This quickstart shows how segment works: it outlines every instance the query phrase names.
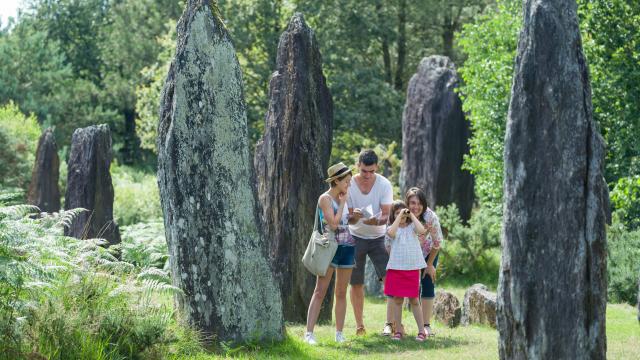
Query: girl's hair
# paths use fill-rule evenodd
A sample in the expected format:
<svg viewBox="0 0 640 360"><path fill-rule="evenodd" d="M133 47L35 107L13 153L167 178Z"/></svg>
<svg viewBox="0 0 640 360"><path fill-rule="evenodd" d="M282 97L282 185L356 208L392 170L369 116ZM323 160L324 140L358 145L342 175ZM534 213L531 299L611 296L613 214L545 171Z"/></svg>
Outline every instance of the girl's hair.
<svg viewBox="0 0 640 360"><path fill-rule="evenodd" d="M337 184L337 181L341 181L346 177L349 175L353 175L352 174L351 170L350 170L341 176L331 181L330 187L334 188Z"/></svg>
<svg viewBox="0 0 640 360"><path fill-rule="evenodd" d="M410 203L410 198L414 196L416 196L418 200L421 204L423 208L423 212L425 212L429 206L427 200L426 195L423 190L417 187L412 187L406 192L405 199L405 203L408 204ZM420 219L423 217L419 217Z"/></svg>
<svg viewBox="0 0 640 360"><path fill-rule="evenodd" d="M407 208L406 204L402 201L401 200L397 200L392 203L392 206L389 217L389 224L393 224L395 222L396 218L395 214L398 210Z"/></svg>

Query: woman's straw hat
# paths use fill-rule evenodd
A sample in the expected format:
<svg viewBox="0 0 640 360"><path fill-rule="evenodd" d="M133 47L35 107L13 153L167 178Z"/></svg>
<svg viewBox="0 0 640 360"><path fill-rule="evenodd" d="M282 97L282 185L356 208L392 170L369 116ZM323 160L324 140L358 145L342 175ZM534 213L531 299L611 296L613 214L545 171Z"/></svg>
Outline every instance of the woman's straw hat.
<svg viewBox="0 0 640 360"><path fill-rule="evenodd" d="M344 163L340 162L328 168L327 173L329 177L325 180L325 182L330 183L334 180L335 180L346 175L346 174L351 173L351 171Z"/></svg>

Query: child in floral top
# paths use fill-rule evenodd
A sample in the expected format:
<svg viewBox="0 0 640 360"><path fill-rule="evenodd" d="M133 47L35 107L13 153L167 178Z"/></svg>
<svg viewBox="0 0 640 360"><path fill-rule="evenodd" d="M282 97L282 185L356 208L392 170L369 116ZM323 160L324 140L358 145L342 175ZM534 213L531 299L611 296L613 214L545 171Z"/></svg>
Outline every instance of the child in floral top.
<svg viewBox="0 0 640 360"><path fill-rule="evenodd" d="M421 293L422 307L425 331L429 337L435 335L430 326L430 321L433 311L435 292L436 268L438 263L438 253L443 244L443 236L438 217L427 205L426 194L420 189L415 187L408 190L404 199L409 206L410 212L420 219L426 230L425 234L420 235L420 241L424 258L427 264L421 275Z"/></svg>
<svg viewBox="0 0 640 360"><path fill-rule="evenodd" d="M389 222L392 224L387 231L390 243L390 255L387 267L387 275L385 279L384 290L385 295L393 297L393 320L396 325L401 323L403 297L409 298L414 317L418 326L418 333L416 340L422 342L426 337L424 330L422 314L419 301L420 269L427 267L422 254L418 235L425 233L425 229L416 216L410 212L402 201L395 201L392 206ZM391 339L400 340L403 333L397 330Z"/></svg>

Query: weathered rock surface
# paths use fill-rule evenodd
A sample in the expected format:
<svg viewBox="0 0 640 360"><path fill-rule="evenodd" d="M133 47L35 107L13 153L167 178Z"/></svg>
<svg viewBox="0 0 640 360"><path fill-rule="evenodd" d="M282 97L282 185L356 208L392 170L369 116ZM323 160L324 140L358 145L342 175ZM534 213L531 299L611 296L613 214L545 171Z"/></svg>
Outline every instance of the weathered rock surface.
<svg viewBox="0 0 640 360"><path fill-rule="evenodd" d="M496 294L489 291L485 285L481 284L475 284L465 292L461 319L461 323L466 326L473 323L484 324L496 328L496 309L497 305Z"/></svg>
<svg viewBox="0 0 640 360"><path fill-rule="evenodd" d="M456 203L463 220L469 219L474 199L472 175L467 171L461 170L463 155L469 152L468 140L470 136L469 124L465 119L460 98L455 91L459 81L453 62L445 56L431 56L421 60L417 73L411 77L407 90L407 98L404 109L402 125L403 133L403 163L401 174L403 194L409 187L418 186L424 190L430 207L445 205Z"/></svg>
<svg viewBox="0 0 640 360"><path fill-rule="evenodd" d="M266 118L264 135L256 146L254 163L258 182L258 191L264 223L264 231L269 242L270 259L282 292L285 320L295 322L305 322L308 308L315 286L315 277L305 269L301 262L314 224L314 216L318 198L328 187L324 180L328 166L332 140L333 107L331 96L322 71L322 59L314 32L308 27L301 13L295 13L279 40L276 67L270 82L270 103ZM329 289L318 320L326 321L331 319L333 291Z"/></svg>
<svg viewBox="0 0 640 360"><path fill-rule="evenodd" d="M606 241L605 226L608 191L602 175L604 146L592 117L591 90L579 32L576 1L572 0L527 0L524 7L524 25L519 41L505 141L505 167L502 257L499 285L498 326L500 332L499 349L501 359L604 359L606 355L605 315L607 294L606 275Z"/></svg>
<svg viewBox="0 0 640 360"><path fill-rule="evenodd" d="M460 325L462 310L458 298L451 293L444 291L438 291L434 301L434 315L437 320L452 328Z"/></svg>
<svg viewBox="0 0 640 360"><path fill-rule="evenodd" d="M184 291L184 296L177 296L178 308L183 318L205 334L215 336L216 341L238 342L256 339L281 339L283 335L283 313L279 289L269 264L266 237L260 225L254 174L249 151L247 121L241 72L232 42L213 2L206 0L189 0L177 27L177 48L162 91L158 132L158 177L173 283Z"/></svg>
<svg viewBox="0 0 640 360"><path fill-rule="evenodd" d="M60 192L58 183L59 177L59 158L57 152L57 146L52 128L47 128L43 133L39 139L33 171L28 194L28 203L36 206L43 212L56 212L60 210L61 202Z"/></svg>
<svg viewBox="0 0 640 360"><path fill-rule="evenodd" d="M77 129L73 132L68 165L67 185L65 197L65 209L83 208L87 210L76 217L69 228L64 229L66 235L82 239L93 238L101 238L106 240L112 245L120 242L120 236L118 227L113 217L113 209L114 193L110 171L112 154L110 128L104 124Z"/></svg>
<svg viewBox="0 0 640 360"><path fill-rule="evenodd" d="M383 284L378 277L374 266L368 256L367 258L365 268L365 277L364 281L366 295L370 296L379 297L384 297L383 288Z"/></svg>

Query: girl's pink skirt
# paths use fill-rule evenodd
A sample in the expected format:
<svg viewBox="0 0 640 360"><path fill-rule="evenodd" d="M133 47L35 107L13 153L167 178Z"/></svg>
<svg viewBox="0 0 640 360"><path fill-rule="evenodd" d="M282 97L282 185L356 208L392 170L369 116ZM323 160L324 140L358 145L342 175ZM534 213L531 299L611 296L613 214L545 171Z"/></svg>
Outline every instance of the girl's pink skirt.
<svg viewBox="0 0 640 360"><path fill-rule="evenodd" d="M387 269L384 287L384 294L389 296L415 298L419 297L420 275L420 270L401 270Z"/></svg>

